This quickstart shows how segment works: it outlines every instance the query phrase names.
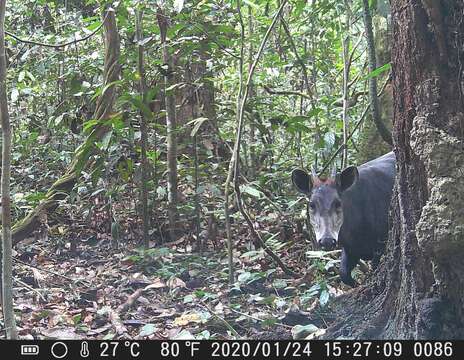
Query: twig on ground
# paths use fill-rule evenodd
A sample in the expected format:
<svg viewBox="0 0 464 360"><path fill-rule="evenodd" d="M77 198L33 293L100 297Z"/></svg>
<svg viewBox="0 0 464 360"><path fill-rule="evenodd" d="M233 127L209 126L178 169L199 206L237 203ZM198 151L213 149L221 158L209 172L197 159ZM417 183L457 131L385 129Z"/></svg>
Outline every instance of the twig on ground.
<svg viewBox="0 0 464 360"><path fill-rule="evenodd" d="M261 322L266 321L258 318L248 314L244 313L241 312L232 308L228 308L232 311L238 314L249 318L256 321ZM292 326L280 323L276 323L274 324L288 329L292 329Z"/></svg>
<svg viewBox="0 0 464 360"><path fill-rule="evenodd" d="M237 338L241 338L241 337L238 333L232 326L232 325L223 318L214 312L205 302L201 301L201 305L200 303L199 305L207 309L209 313L210 313L224 324Z"/></svg>
<svg viewBox="0 0 464 360"><path fill-rule="evenodd" d="M26 288L38 294L40 298L41 298L43 302L45 302L47 301L44 296L43 296L39 290L35 289L29 285L22 281L18 279L14 278L13 277L13 281L14 281Z"/></svg>
<svg viewBox="0 0 464 360"><path fill-rule="evenodd" d="M118 335L122 335L128 331L126 327L123 323L118 313L112 309L110 307L108 310L108 315L109 319L115 330Z"/></svg>
<svg viewBox="0 0 464 360"><path fill-rule="evenodd" d="M91 286L90 282L84 279L74 279L65 275L46 269L41 268L35 265L30 264L14 258L13 260L26 266L28 266L39 270L40 271L46 272L56 276L58 276L68 280L71 282L76 283L82 283L84 286L89 287Z"/></svg>
<svg viewBox="0 0 464 360"><path fill-rule="evenodd" d="M117 311L119 314L127 312L134 304L138 298L142 295L145 290L146 289L141 288L139 289L137 289L133 294L129 295L125 303L121 304L118 308Z"/></svg>

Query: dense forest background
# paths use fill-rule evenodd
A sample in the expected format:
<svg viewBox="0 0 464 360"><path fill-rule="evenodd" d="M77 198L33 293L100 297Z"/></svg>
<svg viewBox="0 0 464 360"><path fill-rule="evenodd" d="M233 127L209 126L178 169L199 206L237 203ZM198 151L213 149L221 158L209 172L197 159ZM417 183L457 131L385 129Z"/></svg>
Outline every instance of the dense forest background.
<svg viewBox="0 0 464 360"><path fill-rule="evenodd" d="M315 248L304 199L291 187L291 169L315 167L320 174L327 174L334 164L339 170L350 164L360 164L392 150L393 90L391 68L392 21L389 0L172 1L8 0L5 17L7 100L12 132L11 167L11 194L14 312L20 338L118 338L179 339L278 338L322 336L337 317L337 297L351 290L340 282L338 275L339 251L325 252ZM368 263L354 270L354 276L360 283L372 272Z"/></svg>

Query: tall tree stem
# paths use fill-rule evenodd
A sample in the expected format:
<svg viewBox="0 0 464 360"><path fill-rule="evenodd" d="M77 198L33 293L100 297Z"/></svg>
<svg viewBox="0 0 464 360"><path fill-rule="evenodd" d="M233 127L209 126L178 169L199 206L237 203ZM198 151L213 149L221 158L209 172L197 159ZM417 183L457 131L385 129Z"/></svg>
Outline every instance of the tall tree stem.
<svg viewBox="0 0 464 360"><path fill-rule="evenodd" d="M369 80L369 99L372 118L382 139L388 144L393 145L392 136L390 132L381 119L380 112L379 103L377 95L377 81L376 77L371 77ZM372 19L369 8L369 0L363 0L363 15L366 35L368 55L368 66L369 72L374 71L377 67L376 53L372 25Z"/></svg>
<svg viewBox="0 0 464 360"><path fill-rule="evenodd" d="M0 0L0 117L2 129L2 157L1 180L1 199L2 237L2 308L7 339L17 339L17 330L14 316L12 286L13 288L12 261L11 219L10 177L11 175L11 131L8 107L6 84L6 72L5 35L4 28L5 22L6 0Z"/></svg>
<svg viewBox="0 0 464 360"><path fill-rule="evenodd" d="M167 145L168 186L168 208L169 230L171 241L175 240L176 236L177 218L177 194L178 190L177 167L177 127L175 98L172 89L168 90L174 83L174 64L172 56L169 51L169 47L167 41L167 31L169 27L169 20L160 7L158 8L157 17L161 35L161 39L163 60L166 69L164 69L164 85L166 109Z"/></svg>
<svg viewBox="0 0 464 360"><path fill-rule="evenodd" d="M233 284L234 280L233 248L234 246L231 230L229 206L230 204L230 184L233 177L234 163L235 151L232 151L232 156L228 168L228 172L225 184L225 205L224 209L226 225L227 242L228 252L229 284ZM238 73L239 77L239 88L236 103L236 112L237 120L243 93L243 75L244 53L245 31L245 26L243 20L241 9L241 0L237 0L237 10L239 18L240 28L240 54L238 67L239 67Z"/></svg>
<svg viewBox="0 0 464 360"><path fill-rule="evenodd" d="M344 66L343 71L343 109L342 113L343 129L343 143L342 164L342 168L346 167L348 160L348 146L349 124L349 79L351 63L350 58L350 37L349 33L351 26L351 13L350 4L349 0L345 0L346 10L346 34L342 40L343 48L343 62Z"/></svg>
<svg viewBox="0 0 464 360"><path fill-rule="evenodd" d="M144 248L149 248L149 227L148 204L148 184L149 174L147 156L147 128L146 117L143 111L141 109L140 114L141 149L141 191L142 213L143 239ZM138 64L137 69L139 76L139 89L143 104L146 105L146 94L147 90L144 65L144 46L142 45L143 35L143 26L142 22L143 16L143 10L137 8L136 15L136 36L138 43Z"/></svg>
<svg viewBox="0 0 464 360"><path fill-rule="evenodd" d="M256 230L250 217L243 207L243 203L241 198L240 181L240 146L244 122L244 111L248 96L250 92L253 76L265 47L266 43L280 16L288 0L283 0L264 36L262 40L253 62L249 70L244 92L240 99L237 117L236 137L232 159L234 171L234 187L238 206L241 213L248 225L254 238L271 258L281 267L284 272L292 276L297 276L297 274L287 267L275 253L269 248Z"/></svg>

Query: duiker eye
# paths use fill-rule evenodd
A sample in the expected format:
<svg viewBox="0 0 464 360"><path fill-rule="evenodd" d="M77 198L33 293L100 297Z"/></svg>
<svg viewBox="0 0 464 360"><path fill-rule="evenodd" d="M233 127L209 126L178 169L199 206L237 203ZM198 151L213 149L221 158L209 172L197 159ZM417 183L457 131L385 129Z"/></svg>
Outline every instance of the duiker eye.
<svg viewBox="0 0 464 360"><path fill-rule="evenodd" d="M312 201L310 201L309 204L310 209L314 211L316 207L315 203Z"/></svg>

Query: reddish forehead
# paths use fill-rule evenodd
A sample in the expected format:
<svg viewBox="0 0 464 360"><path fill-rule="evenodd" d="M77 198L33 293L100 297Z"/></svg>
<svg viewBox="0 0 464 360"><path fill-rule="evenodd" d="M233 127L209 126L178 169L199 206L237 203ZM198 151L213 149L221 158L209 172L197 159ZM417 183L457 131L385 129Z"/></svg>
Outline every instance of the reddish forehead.
<svg viewBox="0 0 464 360"><path fill-rule="evenodd" d="M313 185L314 187L318 187L324 185L331 185L335 184L335 180L333 178L321 179L318 178L313 180L314 181Z"/></svg>

